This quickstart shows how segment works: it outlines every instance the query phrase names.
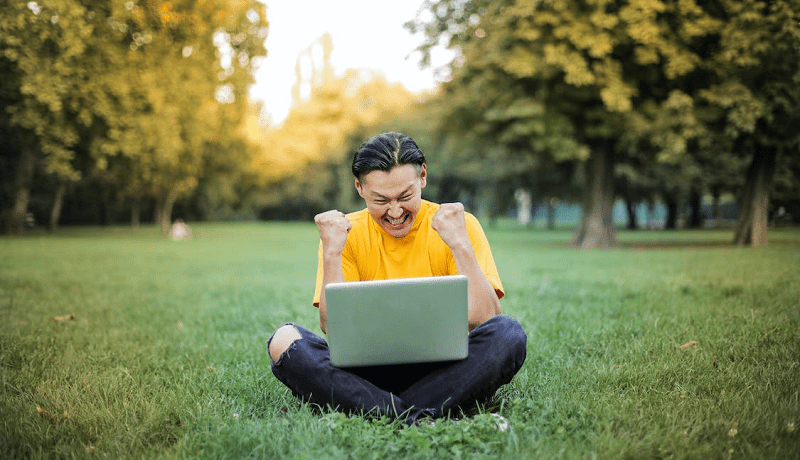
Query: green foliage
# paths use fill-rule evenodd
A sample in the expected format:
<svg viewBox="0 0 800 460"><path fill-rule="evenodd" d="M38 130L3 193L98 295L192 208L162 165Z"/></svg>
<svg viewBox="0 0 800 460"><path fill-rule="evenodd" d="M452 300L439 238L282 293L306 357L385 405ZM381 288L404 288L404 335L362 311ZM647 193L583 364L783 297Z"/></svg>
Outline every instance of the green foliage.
<svg viewBox="0 0 800 460"><path fill-rule="evenodd" d="M449 66L453 78L444 86L445 134L470 139L475 144L516 155L543 157L556 162L581 160L613 150L616 161L643 175L632 182L646 183L661 170L686 165L680 176L693 179L683 187L701 191L704 182L720 183L719 169L702 168L715 163L738 164L771 149L794 151L800 143L796 130L800 120L800 8L799 0L698 2L694 0L580 0L558 1L532 0L443 0L427 3L427 15L408 25L412 31L425 33L426 41L420 48L427 53L434 44L445 43L458 55ZM753 232L766 235L765 220L745 217L767 212L749 210L757 201L762 208L768 200L743 197L743 218L760 227ZM588 204L599 202L599 196L584 197L584 217L610 223ZM650 194L671 194L672 184L659 184ZM769 186L769 176L763 184L749 189L763 197ZM732 190L742 182L740 177L728 176L725 186ZM590 193L599 181L591 172L584 193ZM583 225L575 238L583 240Z"/></svg>
<svg viewBox="0 0 800 460"><path fill-rule="evenodd" d="M366 129L392 117L402 116L409 112L415 101L415 96L398 83L389 83L383 76L372 71L351 69L342 76L336 76L330 60L334 45L330 34L324 34L312 43L309 48L297 57L297 79L293 92L293 105L287 117L280 126L271 129L259 140L264 151L257 159L260 173L265 183L307 174L301 170L311 163L327 164L332 162L337 164L351 153L347 151L353 137L361 134ZM302 66L311 67L310 76L304 77L301 71ZM304 97L301 93L302 88L308 89L308 95Z"/></svg>
<svg viewBox="0 0 800 460"><path fill-rule="evenodd" d="M502 145L524 146L534 153L549 153L558 159L585 158L585 150L545 141L550 137L585 142L600 136L626 140L625 144L654 150L662 161L672 161L698 149L689 143L698 141L701 149L711 147L723 134L731 139L763 129L782 132L784 141L797 142L784 126L797 120L800 35L797 0L773 2L723 1L713 6L691 1L638 0L625 2L611 0L551 2L528 0L501 2L443 0L429 5L433 19L427 23L410 23L412 30L426 32L429 41L422 47L444 40L461 55L451 66L453 77L448 86L456 119L466 112L463 125L465 131L475 124L485 135L496 137Z"/></svg>
<svg viewBox="0 0 800 460"><path fill-rule="evenodd" d="M111 122L110 137L101 141L100 150L121 154L126 160L116 172L130 181L127 192L134 196L148 194L159 198L165 207L162 219L168 223L170 201L193 191L203 174L213 172L207 163L220 163L216 157L223 152L238 153L247 152L246 146L236 141L238 128L247 109L247 89L252 80L253 65L265 52L263 46L266 30L266 20L263 7L255 2L231 1L201 2L185 1L152 3L120 10L116 18L131 50L126 50L128 75L123 81L126 100L131 106L132 113L120 115Z"/></svg>
<svg viewBox="0 0 800 460"><path fill-rule="evenodd" d="M528 333L528 358L521 372L486 405L459 418L406 428L396 422L350 417L300 404L270 373L264 341L277 326L291 320L315 329L317 312L311 305L318 236L313 224L194 225L195 240L180 242L162 240L156 227L63 230L61 236L0 239L0 421L0 453L5 458L111 457L116 458L609 458L790 458L797 453L800 406L796 385L799 350L797 300L800 290L800 236L795 228L773 231L773 247L757 249L729 248L729 231L619 233L622 249L586 252L565 248L570 232L522 231L503 221L497 230L487 230L507 293L503 311L519 319ZM492 411L508 419L508 430L499 431ZM72 313L75 319L51 320Z"/></svg>
<svg viewBox="0 0 800 460"><path fill-rule="evenodd" d="M10 129L32 132L33 141L41 147L43 172L70 181L91 176L120 191L123 196L153 196L163 202L192 190L204 173L206 159L240 146L238 129L247 108L247 90L252 81L252 70L265 52L263 44L268 26L264 6L254 0L183 0L87 2L76 0L56 1L44 0L36 2L12 2L0 8L0 59L12 80L7 95Z"/></svg>
<svg viewBox="0 0 800 460"><path fill-rule="evenodd" d="M294 97L292 109L281 125L259 132L249 132L249 137L261 147L253 162L265 191L260 197L260 204L267 207L284 208L296 218L302 215L297 206L318 211L332 206L342 210L350 210L359 205L353 203L353 179L350 170L353 153L362 142L395 121L418 117L417 97L398 83L390 83L380 74L367 70L347 70L343 76L336 76L330 60L334 45L329 34L324 34L316 40L297 59L297 79L293 92ZM305 66L311 69L310 75L304 76L301 70ZM307 95L301 94L303 87L309 91Z"/></svg>
<svg viewBox="0 0 800 460"><path fill-rule="evenodd" d="M71 179L77 179L80 173L70 166L79 135L78 128L90 124L85 109L75 112L77 106L88 106L88 95L82 86L89 77L89 70L80 65L80 57L91 49L87 46L94 28L84 18L88 12L79 2L61 2L50 8L32 7L34 3L10 2L2 7L3 20L0 30L0 57L11 64L15 87L8 89L16 93L15 100L5 108L11 114L10 122L14 125L34 132L46 156L45 171Z"/></svg>

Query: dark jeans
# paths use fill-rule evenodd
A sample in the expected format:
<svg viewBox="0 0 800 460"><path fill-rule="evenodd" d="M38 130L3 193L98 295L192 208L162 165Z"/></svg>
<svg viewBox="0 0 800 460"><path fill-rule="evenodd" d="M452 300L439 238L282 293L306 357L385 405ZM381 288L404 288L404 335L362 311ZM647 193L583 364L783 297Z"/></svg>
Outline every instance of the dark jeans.
<svg viewBox="0 0 800 460"><path fill-rule="evenodd" d="M457 361L382 366L339 368L331 365L329 349L325 340L304 328L294 325L303 337L293 342L277 362L272 362L272 373L290 389L295 396L305 401L346 412L356 412L402 419L410 425L422 416L439 417L448 415L450 409L466 408L493 395L499 387L509 382L522 366L526 356L526 334L518 322L509 316L495 316L476 328L469 334L468 357Z"/></svg>

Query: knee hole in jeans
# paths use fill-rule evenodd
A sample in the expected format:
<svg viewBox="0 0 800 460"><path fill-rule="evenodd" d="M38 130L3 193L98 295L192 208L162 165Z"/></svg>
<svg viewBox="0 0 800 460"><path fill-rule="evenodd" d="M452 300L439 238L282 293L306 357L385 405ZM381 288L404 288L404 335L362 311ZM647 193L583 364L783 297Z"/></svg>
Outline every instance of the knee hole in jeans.
<svg viewBox="0 0 800 460"><path fill-rule="evenodd" d="M277 362L283 354L294 342L302 337L297 328L290 324L283 325L273 335L269 345L268 350L270 357L273 362Z"/></svg>

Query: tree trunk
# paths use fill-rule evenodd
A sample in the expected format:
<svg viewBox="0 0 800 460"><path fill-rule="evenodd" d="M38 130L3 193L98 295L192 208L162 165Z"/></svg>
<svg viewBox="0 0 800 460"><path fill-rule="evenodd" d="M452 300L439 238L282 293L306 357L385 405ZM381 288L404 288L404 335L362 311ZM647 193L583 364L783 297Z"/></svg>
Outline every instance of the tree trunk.
<svg viewBox="0 0 800 460"><path fill-rule="evenodd" d="M721 193L720 189L716 187L711 189L712 199L712 212L714 224L713 223L714 228L719 228L721 225L722 214L720 205Z"/></svg>
<svg viewBox="0 0 800 460"><path fill-rule="evenodd" d="M488 212L489 220L489 226L492 228L497 228L499 217L504 214L507 206L500 186L502 182L498 181L490 183L489 189L491 198Z"/></svg>
<svg viewBox="0 0 800 460"><path fill-rule="evenodd" d="M592 150L586 165L586 185L583 192L583 206L580 224L574 235L571 244L585 249L617 247L619 245L613 221L613 155L607 141Z"/></svg>
<svg viewBox="0 0 800 460"><path fill-rule="evenodd" d="M131 226L134 228L139 228L141 220L141 197L134 197L132 201L131 208Z"/></svg>
<svg viewBox="0 0 800 460"><path fill-rule="evenodd" d="M156 199L154 213L154 223L157 225L161 225L162 221L162 216L164 209L164 205L165 201L164 197L159 194Z"/></svg>
<svg viewBox="0 0 800 460"><path fill-rule="evenodd" d="M693 187L690 192L689 203L691 210L689 219L687 223L687 228L696 229L702 228L703 224L702 206L701 195L699 190Z"/></svg>
<svg viewBox="0 0 800 460"><path fill-rule="evenodd" d="M53 233L57 230L63 205L64 198L67 190L67 185L66 181L60 180L55 193L50 215L48 226L48 232Z"/></svg>
<svg viewBox="0 0 800 460"><path fill-rule="evenodd" d="M553 198L548 200L547 219L547 228L550 230L554 230L556 227L556 211L557 199Z"/></svg>
<svg viewBox="0 0 800 460"><path fill-rule="evenodd" d="M646 228L652 230L658 227L656 219L656 203L652 197L647 200L647 207L646 216L647 214L646 223Z"/></svg>
<svg viewBox="0 0 800 460"><path fill-rule="evenodd" d="M110 191L105 187L103 187L100 193L101 199L101 203L99 204L100 220L99 224L103 226L107 226L111 224L113 220L113 209L112 200L110 195Z"/></svg>
<svg viewBox="0 0 800 460"><path fill-rule="evenodd" d="M741 203L741 213L736 228L734 244L741 245L750 245L754 247L765 246L768 242L768 214L769 192L776 165L777 151L776 147L757 145L753 157L748 173L746 187Z"/></svg>
<svg viewBox="0 0 800 460"><path fill-rule="evenodd" d="M163 202L163 207L160 213L160 226L163 234L168 235L170 230L172 219L172 213L174 205L180 195L181 185L179 184L174 184L169 190Z"/></svg>
<svg viewBox="0 0 800 460"><path fill-rule="evenodd" d="M637 225L637 221L636 204L631 201L630 199L626 199L626 207L628 218L628 223L627 228L630 230L637 230L638 226Z"/></svg>
<svg viewBox="0 0 800 460"><path fill-rule="evenodd" d="M665 193L664 198L666 209L666 217L665 228L669 230L674 230L677 228L678 210L678 201L673 193Z"/></svg>
<svg viewBox="0 0 800 460"><path fill-rule="evenodd" d="M27 218L30 195L35 170L36 158L36 152L30 142L23 142L20 152L20 156L18 165L15 175L13 194L13 203L10 209L6 210L6 231L11 234L18 234L22 233L25 227Z"/></svg>

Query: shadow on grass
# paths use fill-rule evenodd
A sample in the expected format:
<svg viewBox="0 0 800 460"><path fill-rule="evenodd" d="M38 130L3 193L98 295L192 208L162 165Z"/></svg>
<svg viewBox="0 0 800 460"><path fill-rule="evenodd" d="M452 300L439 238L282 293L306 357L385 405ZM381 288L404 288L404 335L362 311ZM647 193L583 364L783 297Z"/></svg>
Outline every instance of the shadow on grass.
<svg viewBox="0 0 800 460"><path fill-rule="evenodd" d="M708 249L731 248L739 247L729 242L709 241L662 241L640 242L624 242L620 243L620 247L625 249L648 250L671 249Z"/></svg>
<svg viewBox="0 0 800 460"><path fill-rule="evenodd" d="M620 242L620 247L626 249L644 250L677 249L719 249L752 248L748 245L737 245L729 241L723 241L699 240L674 240L652 241L626 241ZM800 240L794 239L771 239L766 247L790 247L795 248L800 247Z"/></svg>

